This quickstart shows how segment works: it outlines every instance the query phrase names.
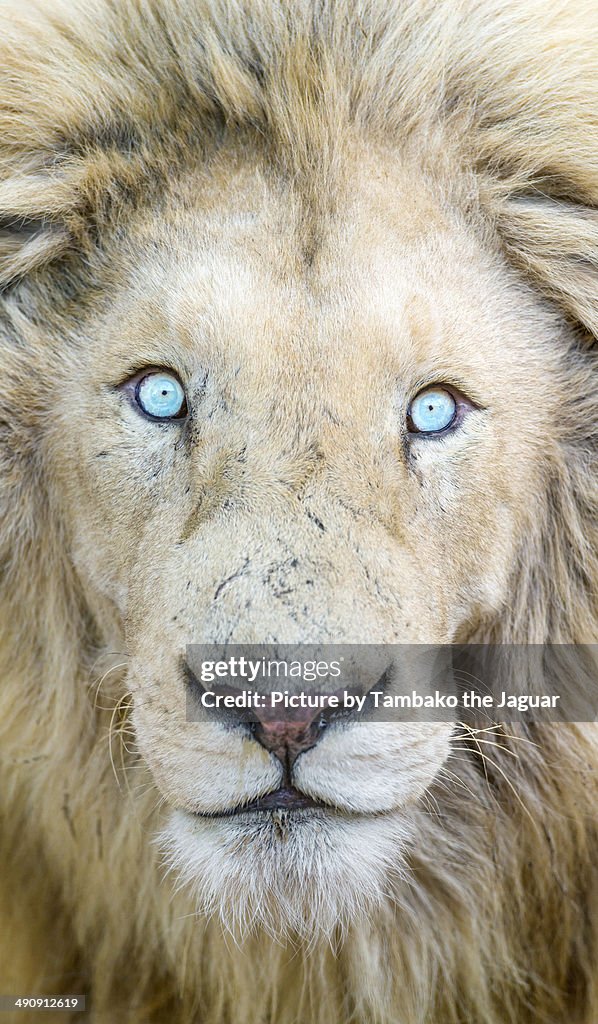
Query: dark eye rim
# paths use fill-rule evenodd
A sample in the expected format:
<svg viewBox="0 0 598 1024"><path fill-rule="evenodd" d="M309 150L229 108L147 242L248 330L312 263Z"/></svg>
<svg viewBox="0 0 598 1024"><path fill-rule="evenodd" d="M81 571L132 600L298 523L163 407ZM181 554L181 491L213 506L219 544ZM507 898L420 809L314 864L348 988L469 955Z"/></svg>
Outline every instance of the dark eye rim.
<svg viewBox="0 0 598 1024"><path fill-rule="evenodd" d="M421 438L441 438L456 431L468 413L479 408L476 404L454 385L444 382L431 382L420 388L410 400L406 413L407 434L410 440ZM447 392L453 399L455 403L454 415L448 424L439 430L433 431L423 431L418 429L412 421L410 413L411 407L418 397L430 390L439 390Z"/></svg>
<svg viewBox="0 0 598 1024"><path fill-rule="evenodd" d="M186 391L185 387L178 373L169 367L159 366L151 366L142 368L122 383L120 389L125 392L134 408L143 418L153 422L166 424L180 422L189 416ZM142 405L139 398L139 389L146 379L156 373L162 373L172 377L177 380L183 390L184 398L180 411L172 416L155 416L145 410Z"/></svg>

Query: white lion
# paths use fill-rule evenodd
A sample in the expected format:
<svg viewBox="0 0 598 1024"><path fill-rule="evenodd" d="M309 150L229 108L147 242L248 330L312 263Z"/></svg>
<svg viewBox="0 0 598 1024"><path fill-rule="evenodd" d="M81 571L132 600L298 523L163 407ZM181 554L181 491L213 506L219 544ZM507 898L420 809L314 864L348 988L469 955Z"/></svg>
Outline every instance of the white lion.
<svg viewBox="0 0 598 1024"><path fill-rule="evenodd" d="M0 6L0 476L2 813L0 988L9 993L86 993L88 1021L308 1024L594 1024L598 1016L597 751L595 726L540 726L475 733L444 722L408 724L338 721L319 733L225 720L187 721L187 643L446 643L485 639L509 644L598 641L596 314L598 247L598 6L587 3L341 0L4 0Z"/></svg>

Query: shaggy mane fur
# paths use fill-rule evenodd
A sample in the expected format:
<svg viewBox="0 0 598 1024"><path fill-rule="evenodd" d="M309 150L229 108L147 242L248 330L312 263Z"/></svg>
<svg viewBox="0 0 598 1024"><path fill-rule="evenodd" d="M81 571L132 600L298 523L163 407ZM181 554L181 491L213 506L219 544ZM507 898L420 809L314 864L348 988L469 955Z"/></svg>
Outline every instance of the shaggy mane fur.
<svg viewBox="0 0 598 1024"><path fill-rule="evenodd" d="M598 837L596 833L598 749L594 727L560 726L503 738L488 754L465 735L453 765L453 785L439 784L419 814L419 839L400 903L348 932L336 950L326 945L298 953L257 933L237 949L215 921L188 920L181 897L166 893L151 832L156 795L143 764L123 749L118 788L111 765L109 731L127 722L117 695L107 710L94 705L89 668L102 643L102 624L92 620L50 504L39 447L45 408L39 368L56 355L45 329L68 345L104 273L104 241L125 231L130 210L144 203L159 205L163 182L202 162L210 147L233 131L264 148L278 172L295 178L306 205L306 239L335 202L343 148L354 134L421 154L422 169L440 158L453 178L464 218L497 241L514 265L543 294L562 323L568 370L559 386L562 435L546 453L546 500L534 533L522 540L511 605L486 634L508 642L598 642L598 410L594 365L598 318L598 8L595 3L417 0L394 4L376 0L64 0L4 0L0 7L0 335L4 380L0 427L0 719L2 732L0 957L3 989L92 992L92 1021L310 1022L321 1024L360 1021L412 1024L594 1023L598 1018ZM534 972L522 970L533 947Z"/></svg>

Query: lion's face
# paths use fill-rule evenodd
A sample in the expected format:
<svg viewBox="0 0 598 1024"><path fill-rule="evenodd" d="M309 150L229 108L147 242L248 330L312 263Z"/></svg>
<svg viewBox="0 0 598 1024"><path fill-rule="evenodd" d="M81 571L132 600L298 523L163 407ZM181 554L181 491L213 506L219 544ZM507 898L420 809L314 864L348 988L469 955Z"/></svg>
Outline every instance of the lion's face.
<svg viewBox="0 0 598 1024"><path fill-rule="evenodd" d="M75 563L93 602L117 609L113 642L126 645L136 740L172 813L162 838L180 875L195 886L202 907L226 911L230 920L253 914L273 927L324 928L382 896L410 835L412 808L441 770L449 752L451 726L443 724L337 723L294 761L290 782L318 807L225 814L283 785L283 764L241 724L186 721L186 681L180 665L188 642L444 643L466 637L510 599L509 582L541 482L543 450L555 430L553 388L559 353L545 312L491 249L418 173L384 156L360 158L337 205L313 236L300 197L261 167L244 165L227 153L206 174L176 185L159 212L145 213L113 249L115 290L81 331L76 358L60 370L51 450L56 491ZM188 415L163 421L143 415L135 385L153 369L164 369L184 387ZM455 419L439 432L418 431L413 399L433 386L455 402Z"/></svg>

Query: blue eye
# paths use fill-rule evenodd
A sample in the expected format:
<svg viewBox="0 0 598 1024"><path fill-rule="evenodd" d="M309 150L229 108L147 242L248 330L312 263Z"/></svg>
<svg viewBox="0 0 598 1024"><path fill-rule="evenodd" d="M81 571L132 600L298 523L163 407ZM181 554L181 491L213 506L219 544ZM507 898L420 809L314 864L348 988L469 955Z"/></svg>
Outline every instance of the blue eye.
<svg viewBox="0 0 598 1024"><path fill-rule="evenodd" d="M430 387L417 395L410 405L408 412L408 421L409 429L413 432L425 434L435 434L447 429L455 420L457 412L457 403L451 392L439 387Z"/></svg>
<svg viewBox="0 0 598 1024"><path fill-rule="evenodd" d="M176 376L166 371L155 371L149 373L140 380L135 389L135 400L144 413L152 418L166 420L183 418L187 413L185 392L180 382Z"/></svg>

